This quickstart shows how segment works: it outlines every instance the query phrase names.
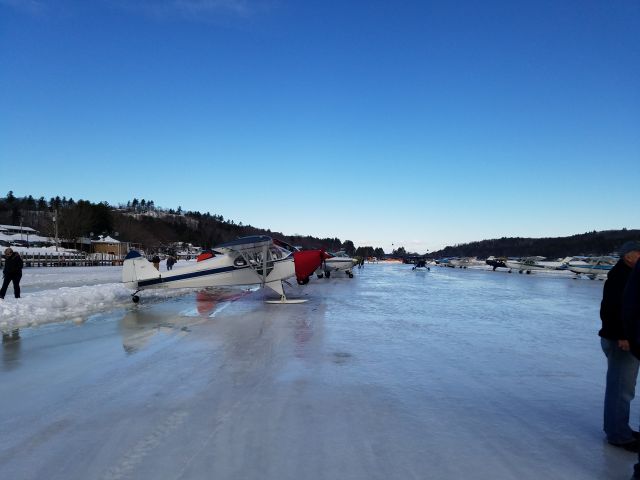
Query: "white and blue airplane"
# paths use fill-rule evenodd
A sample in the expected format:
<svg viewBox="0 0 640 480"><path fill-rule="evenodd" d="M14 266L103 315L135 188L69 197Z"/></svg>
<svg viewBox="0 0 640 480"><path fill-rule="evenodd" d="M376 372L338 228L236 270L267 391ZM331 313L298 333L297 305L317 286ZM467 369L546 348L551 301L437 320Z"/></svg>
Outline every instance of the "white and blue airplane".
<svg viewBox="0 0 640 480"><path fill-rule="evenodd" d="M237 239L220 245L213 249L210 257L191 265L166 272L160 272L143 256L135 250L130 251L123 262L122 281L127 287L133 289L132 299L136 304L140 299L137 293L146 289L169 288L200 288L216 286L227 286L260 285L271 289L280 295L280 300L267 303L301 303L307 300L287 299L282 285L288 278L296 276L299 284L303 285L308 283L310 275L321 265L325 258L324 250L312 250L300 251L285 243L267 236L251 236Z"/></svg>
<svg viewBox="0 0 640 480"><path fill-rule="evenodd" d="M352 258L344 251L341 251L333 253L327 253L321 267L316 272L318 278L330 278L331 272L338 271L344 271L349 278L353 278L353 268L357 263L357 259Z"/></svg>
<svg viewBox="0 0 640 480"><path fill-rule="evenodd" d="M598 275L603 276L608 274L617 261L617 258L608 256L604 256L602 257L574 257L565 259L567 267L569 270L577 275L584 274L592 280L598 277Z"/></svg>

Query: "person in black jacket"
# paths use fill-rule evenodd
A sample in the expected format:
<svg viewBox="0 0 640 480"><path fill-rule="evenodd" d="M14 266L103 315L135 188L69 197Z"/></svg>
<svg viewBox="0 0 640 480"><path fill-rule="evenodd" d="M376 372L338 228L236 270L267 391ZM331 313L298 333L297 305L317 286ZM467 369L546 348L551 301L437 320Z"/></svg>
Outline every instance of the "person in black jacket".
<svg viewBox="0 0 640 480"><path fill-rule="evenodd" d="M629 277L624 293L622 308L622 317L626 335L629 340L631 351L636 358L640 359L640 261L638 261ZM634 474L632 478L636 479L640 479L640 452L638 462L634 467Z"/></svg>
<svg viewBox="0 0 640 480"><path fill-rule="evenodd" d="M8 247L5 251L5 263L3 273L4 278L2 286L0 290L0 299L4 299L9 283L13 282L14 294L15 298L20 298L20 288L19 283L22 276L23 261L19 254Z"/></svg>
<svg viewBox="0 0 640 480"><path fill-rule="evenodd" d="M640 450L640 435L629 427L630 402L635 397L635 389L640 361L630 352L630 343L623 326L622 315L623 294L629 277L640 256L640 242L631 241L626 243L619 249L620 259L609 272L604 286L600 312L602 327L599 332L602 348L607 358L607 370L604 406L604 430L610 444L635 452Z"/></svg>

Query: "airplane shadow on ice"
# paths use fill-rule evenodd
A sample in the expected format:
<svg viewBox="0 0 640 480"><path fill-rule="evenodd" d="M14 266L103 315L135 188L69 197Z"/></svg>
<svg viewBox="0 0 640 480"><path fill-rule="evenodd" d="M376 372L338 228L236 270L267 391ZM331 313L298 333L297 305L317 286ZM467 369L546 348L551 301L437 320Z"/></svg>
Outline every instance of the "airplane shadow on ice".
<svg viewBox="0 0 640 480"><path fill-rule="evenodd" d="M133 354L149 346L152 341L163 335L184 335L190 333L190 326L210 321L217 311L228 304L247 295L250 291L205 290L197 291L194 297L195 308L190 308L180 313L161 311L154 309L141 309L135 308L126 312L120 322L119 327L122 338L123 348L127 354Z"/></svg>
<svg viewBox="0 0 640 480"><path fill-rule="evenodd" d="M20 363L21 343L18 338L14 338L3 341L2 356L2 371L8 371L13 370L18 367L19 367Z"/></svg>

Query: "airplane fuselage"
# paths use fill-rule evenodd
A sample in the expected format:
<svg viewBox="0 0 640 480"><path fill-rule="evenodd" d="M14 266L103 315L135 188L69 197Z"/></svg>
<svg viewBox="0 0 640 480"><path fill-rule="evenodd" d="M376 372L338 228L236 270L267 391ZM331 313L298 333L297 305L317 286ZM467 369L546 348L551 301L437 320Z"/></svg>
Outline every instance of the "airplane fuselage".
<svg viewBox="0 0 640 480"><path fill-rule="evenodd" d="M129 288L140 290L155 288L199 288L215 286L227 286L265 284L286 279L295 275L295 269L293 255L267 262L266 275L263 275L262 266L249 266L243 256L239 255L220 255L180 268L165 272L158 272L152 264L142 257L132 262L140 262L136 269L136 274L143 273L124 283Z"/></svg>

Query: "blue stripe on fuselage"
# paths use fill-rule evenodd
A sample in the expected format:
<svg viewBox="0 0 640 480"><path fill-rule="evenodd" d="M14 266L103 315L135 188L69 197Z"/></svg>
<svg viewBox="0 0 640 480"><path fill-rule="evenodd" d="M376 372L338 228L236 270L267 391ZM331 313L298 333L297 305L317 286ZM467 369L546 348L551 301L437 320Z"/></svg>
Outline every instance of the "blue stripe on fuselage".
<svg viewBox="0 0 640 480"><path fill-rule="evenodd" d="M222 267L177 275L166 278L161 277L154 279L144 280L138 281L138 287L144 287L161 284L198 277L211 275L250 268L250 266L243 266L241 267L231 266ZM274 261L274 265L284 261L290 260L290 256ZM260 283L261 280L258 280L254 283ZM260 275L257 271L256 275Z"/></svg>
<svg viewBox="0 0 640 480"><path fill-rule="evenodd" d="M172 276L168 278L161 278L146 280L142 280L138 282L138 287L144 287L158 284L165 283L203 276L206 276L221 273L248 268L250 267L242 267L240 268L232 266L225 267L217 268L182 274L180 275Z"/></svg>

